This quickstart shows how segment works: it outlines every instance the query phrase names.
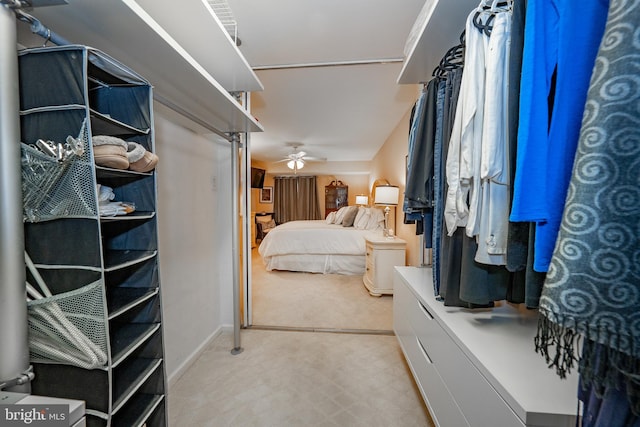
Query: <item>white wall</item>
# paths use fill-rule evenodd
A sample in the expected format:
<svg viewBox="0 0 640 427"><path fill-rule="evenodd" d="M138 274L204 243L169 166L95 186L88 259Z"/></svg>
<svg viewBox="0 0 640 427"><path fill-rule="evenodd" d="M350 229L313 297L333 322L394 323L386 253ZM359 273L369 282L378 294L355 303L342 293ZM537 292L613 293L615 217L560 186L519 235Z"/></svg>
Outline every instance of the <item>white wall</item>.
<svg viewBox="0 0 640 427"><path fill-rule="evenodd" d="M229 205L229 180L221 178L225 168L219 164L229 162L221 147L230 152L228 142L218 142L193 132L177 124L175 118L161 106L157 106L155 119L156 151L160 159L157 169L158 185L158 217L160 272L163 312L166 370L171 384L186 369L205 344L218 333L223 324L232 323L225 305L232 300L226 296L229 283L230 227L230 215L224 215L222 211Z"/></svg>

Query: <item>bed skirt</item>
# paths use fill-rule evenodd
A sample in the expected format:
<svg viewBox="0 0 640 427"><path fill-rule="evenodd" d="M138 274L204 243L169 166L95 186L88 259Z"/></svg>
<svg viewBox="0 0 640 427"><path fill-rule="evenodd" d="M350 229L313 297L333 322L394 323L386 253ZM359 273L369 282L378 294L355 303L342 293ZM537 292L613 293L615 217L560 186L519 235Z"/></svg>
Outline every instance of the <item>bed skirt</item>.
<svg viewBox="0 0 640 427"><path fill-rule="evenodd" d="M363 275L365 271L365 256L361 255L312 255L293 254L289 255L281 255L266 257L264 260L267 271L278 270L299 271L306 272L328 274L359 275Z"/></svg>

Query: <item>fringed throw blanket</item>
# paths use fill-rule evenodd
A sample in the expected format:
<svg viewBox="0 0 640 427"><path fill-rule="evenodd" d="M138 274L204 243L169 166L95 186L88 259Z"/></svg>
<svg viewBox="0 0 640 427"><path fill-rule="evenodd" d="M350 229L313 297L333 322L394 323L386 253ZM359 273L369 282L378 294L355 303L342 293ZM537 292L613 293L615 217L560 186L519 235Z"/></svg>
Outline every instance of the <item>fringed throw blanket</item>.
<svg viewBox="0 0 640 427"><path fill-rule="evenodd" d="M536 350L541 352L562 377L579 358L579 373L584 386L593 386L596 392L622 382L631 409L637 417L640 413L640 27L640 0L612 0L605 32L591 80L574 167L560 231L540 302L541 313L536 340ZM582 353L578 346L578 338L582 338Z"/></svg>

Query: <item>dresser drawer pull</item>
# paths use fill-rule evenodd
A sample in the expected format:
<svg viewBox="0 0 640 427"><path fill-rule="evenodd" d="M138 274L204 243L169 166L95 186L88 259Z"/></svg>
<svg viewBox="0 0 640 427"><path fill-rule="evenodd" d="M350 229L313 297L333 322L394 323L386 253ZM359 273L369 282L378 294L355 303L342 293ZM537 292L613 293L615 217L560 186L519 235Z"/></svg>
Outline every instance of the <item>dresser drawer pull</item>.
<svg viewBox="0 0 640 427"><path fill-rule="evenodd" d="M426 350L418 337L416 337L416 340L424 356L428 362L429 364L433 364L433 362L431 358L429 356Z"/></svg>
<svg viewBox="0 0 640 427"><path fill-rule="evenodd" d="M434 317L424 305L419 301L418 302L418 303L423 312L431 319L434 319Z"/></svg>

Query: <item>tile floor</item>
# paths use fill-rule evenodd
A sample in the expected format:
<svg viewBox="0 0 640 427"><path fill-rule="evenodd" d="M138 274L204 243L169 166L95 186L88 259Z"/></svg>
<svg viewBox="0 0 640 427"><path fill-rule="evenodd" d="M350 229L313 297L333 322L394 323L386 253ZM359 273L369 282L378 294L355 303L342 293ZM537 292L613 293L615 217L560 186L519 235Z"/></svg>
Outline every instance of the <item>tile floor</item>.
<svg viewBox="0 0 640 427"><path fill-rule="evenodd" d="M233 335L227 332L215 339L190 369L177 382L168 395L170 427L266 426L313 426L368 427L383 426L404 427L433 425L394 336L260 330L242 330L242 353L234 356L229 353L233 345Z"/></svg>

